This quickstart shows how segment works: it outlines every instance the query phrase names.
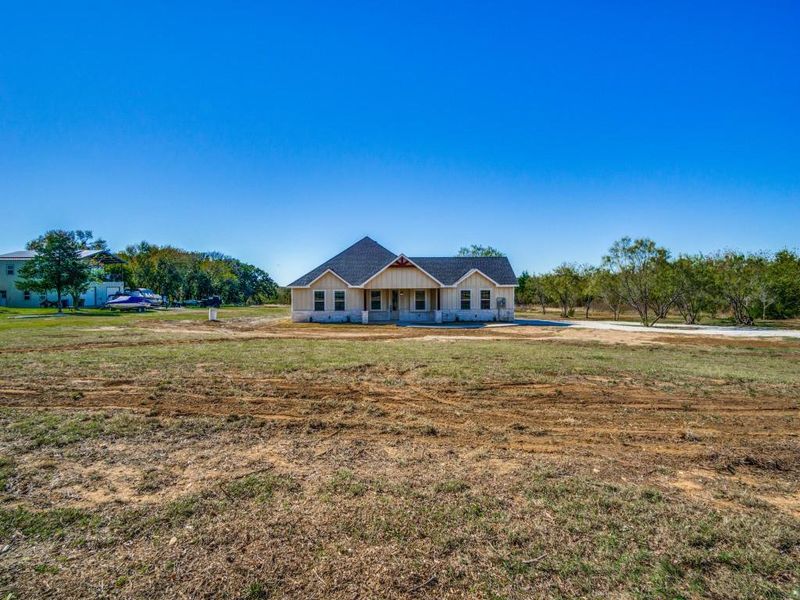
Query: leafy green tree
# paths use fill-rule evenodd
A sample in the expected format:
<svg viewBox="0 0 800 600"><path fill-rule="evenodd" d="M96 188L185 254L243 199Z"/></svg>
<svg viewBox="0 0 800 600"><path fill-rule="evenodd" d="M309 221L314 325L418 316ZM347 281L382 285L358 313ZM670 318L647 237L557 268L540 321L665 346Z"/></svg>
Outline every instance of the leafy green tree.
<svg viewBox="0 0 800 600"><path fill-rule="evenodd" d="M665 317L675 302L677 294L668 252L665 248L657 246L653 240L645 239L632 240L628 237L624 237L613 244L604 258L604 266L619 277L620 287L626 302L636 310L643 325L651 326Z"/></svg>
<svg viewBox="0 0 800 600"><path fill-rule="evenodd" d="M89 263L81 258L81 239L75 231L53 230L28 243L27 248L35 252L34 257L27 261L20 270L20 277L16 283L18 289L45 294L53 290L57 293L58 313L62 313L62 299L66 291L77 292L77 297L89 287L92 275Z"/></svg>
<svg viewBox="0 0 800 600"><path fill-rule="evenodd" d="M284 287L279 287L276 292L274 298L272 298L272 301L277 304L290 305L291 303L291 289Z"/></svg>
<svg viewBox="0 0 800 600"><path fill-rule="evenodd" d="M144 242L129 247L119 255L126 259L125 280L130 287L151 288L172 301L219 295L224 303L246 304L262 303L275 298L279 287L266 272L254 266L216 252L191 252L169 246L161 247Z"/></svg>
<svg viewBox="0 0 800 600"><path fill-rule="evenodd" d="M521 275L517 279L517 288L515 296L516 305L529 305L533 303L533 296L530 289L530 284L532 277L527 271L523 271Z"/></svg>
<svg viewBox="0 0 800 600"><path fill-rule="evenodd" d="M491 246L473 245L466 247L461 247L458 252L457 256L464 257L502 257L506 255L499 250L496 249Z"/></svg>
<svg viewBox="0 0 800 600"><path fill-rule="evenodd" d="M542 276L538 275L532 275L524 270L522 274L518 279L517 303L525 305L539 304L541 308L542 314L546 314L546 307L549 299L547 291L544 286Z"/></svg>
<svg viewBox="0 0 800 600"><path fill-rule="evenodd" d="M597 293L609 309L612 311L614 320L618 320L625 304L625 298L622 289L619 275L603 268L598 268L594 278Z"/></svg>
<svg viewBox="0 0 800 600"><path fill-rule="evenodd" d="M73 298L73 310L78 310L80 301L80 296L86 292L92 284L101 280L106 271L106 267L97 262L92 257L83 258L81 268L75 270L67 284L65 290ZM80 247L81 251L103 251L108 252L108 246L106 241L100 238L95 239L91 230L76 230L74 233L77 241ZM83 270L88 270L88 277L87 277Z"/></svg>
<svg viewBox="0 0 800 600"><path fill-rule="evenodd" d="M769 307L762 304L762 317L770 316L778 318L792 318L800 315L800 255L796 252L785 249L776 253L768 266L767 275L773 300Z"/></svg>
<svg viewBox="0 0 800 600"><path fill-rule="evenodd" d="M532 278L530 284L531 292L537 303L540 305L542 314L546 314L547 303L551 300L547 289L544 284L542 275L537 275Z"/></svg>
<svg viewBox="0 0 800 600"><path fill-rule="evenodd" d="M565 318L574 315L574 309L581 293L582 285L581 274L578 267L572 264L564 263L549 273L542 277L542 283L548 295L558 302L561 312L561 316Z"/></svg>
<svg viewBox="0 0 800 600"><path fill-rule="evenodd" d="M766 266L764 258L759 256L730 251L717 256L714 263L716 282L722 296L726 302L736 323L742 325L754 325L755 317L760 313L759 281Z"/></svg>
<svg viewBox="0 0 800 600"><path fill-rule="evenodd" d="M598 276L598 269L589 265L583 265L578 268L578 272L580 277L579 296L579 303L583 306L585 313L585 319L589 320L589 314L592 304L599 297Z"/></svg>
<svg viewBox="0 0 800 600"><path fill-rule="evenodd" d="M676 294L675 305L687 324L694 324L700 322L702 312L713 313L719 297L719 291L716 286L713 261L702 255L693 256L683 255L673 262L673 269Z"/></svg>

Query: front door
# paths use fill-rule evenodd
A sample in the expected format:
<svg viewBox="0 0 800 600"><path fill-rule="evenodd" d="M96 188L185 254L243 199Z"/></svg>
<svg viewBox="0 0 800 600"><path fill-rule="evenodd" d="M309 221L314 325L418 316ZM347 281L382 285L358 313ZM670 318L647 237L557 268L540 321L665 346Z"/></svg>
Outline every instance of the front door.
<svg viewBox="0 0 800 600"><path fill-rule="evenodd" d="M399 320L399 295L398 290L391 290L391 304L390 308L391 310L391 314L390 318L393 320Z"/></svg>

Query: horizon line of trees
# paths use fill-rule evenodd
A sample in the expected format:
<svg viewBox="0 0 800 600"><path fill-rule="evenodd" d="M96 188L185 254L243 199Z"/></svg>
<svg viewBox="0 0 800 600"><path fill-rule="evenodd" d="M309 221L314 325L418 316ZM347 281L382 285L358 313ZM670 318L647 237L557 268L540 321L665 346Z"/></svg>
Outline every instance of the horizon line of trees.
<svg viewBox="0 0 800 600"><path fill-rule="evenodd" d="M188 251L171 246L160 246L144 242L130 246L115 254L127 262L121 264L103 265L96 261L83 259L81 252L88 250L110 251L105 240L95 239L91 231L51 230L26 245L27 249L35 251L36 255L21 267L20 276L15 284L19 289L45 294L55 290L58 310L62 310L62 299L68 295L73 297L73 308L79 307L79 297L106 274L118 277L129 288L149 288L172 302L218 295L225 304L257 304L269 302L287 302L287 291L279 286L265 271L255 266L217 252L204 252Z"/></svg>
<svg viewBox="0 0 800 600"><path fill-rule="evenodd" d="M219 295L224 304L259 304L284 300L285 293L267 272L255 266L218 252L189 251L167 245L160 246L143 241L138 244L129 246L116 254L126 263L109 266L109 271L121 277L128 287L151 289L171 301L181 301Z"/></svg>
<svg viewBox="0 0 800 600"><path fill-rule="evenodd" d="M699 323L704 316L715 318L722 314L729 315L738 325L753 325L756 319L782 319L800 316L800 255L795 251L784 249L773 253L767 252L749 253L727 250L709 254L680 254L674 258L669 251L648 238L634 239L624 237L613 244L599 265L563 263L547 273L531 274L525 271L518 277L517 303L523 305L537 305L545 315L548 306L558 305L562 318L572 316L579 307L588 319L591 309L601 302L611 311L616 321L625 310L634 310L643 325L651 326L672 312L678 312L687 324Z"/></svg>

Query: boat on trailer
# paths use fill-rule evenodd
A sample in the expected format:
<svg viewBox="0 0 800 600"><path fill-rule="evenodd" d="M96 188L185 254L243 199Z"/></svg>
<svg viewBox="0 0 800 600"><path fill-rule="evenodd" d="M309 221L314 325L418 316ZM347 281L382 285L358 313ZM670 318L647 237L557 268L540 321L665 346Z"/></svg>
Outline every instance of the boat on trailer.
<svg viewBox="0 0 800 600"><path fill-rule="evenodd" d="M153 303L138 290L128 291L121 294L116 295L106 302L105 307L120 310L135 310L138 312L143 312L147 309L152 307Z"/></svg>

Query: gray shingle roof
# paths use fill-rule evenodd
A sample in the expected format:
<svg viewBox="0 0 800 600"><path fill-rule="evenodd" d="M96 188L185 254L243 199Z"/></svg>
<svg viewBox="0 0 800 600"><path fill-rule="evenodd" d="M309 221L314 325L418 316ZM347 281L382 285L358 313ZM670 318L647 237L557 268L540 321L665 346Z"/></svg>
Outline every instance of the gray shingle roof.
<svg viewBox="0 0 800 600"><path fill-rule="evenodd" d="M309 284L329 269L353 286L359 286L386 266L397 256L367 236L342 252L293 282L287 287L301 287ZM472 269L477 269L500 285L517 285L517 280L509 261L506 257L409 257L409 259L431 275L444 285L452 285Z"/></svg>
<svg viewBox="0 0 800 600"><path fill-rule="evenodd" d="M411 261L418 265L445 285L452 285L473 269L477 269L500 285L517 285L517 279L507 257L408 257Z"/></svg>
<svg viewBox="0 0 800 600"><path fill-rule="evenodd" d="M306 286L329 269L345 280L349 285L358 286L388 264L396 255L368 237L365 237L348 248L290 284L289 287Z"/></svg>

